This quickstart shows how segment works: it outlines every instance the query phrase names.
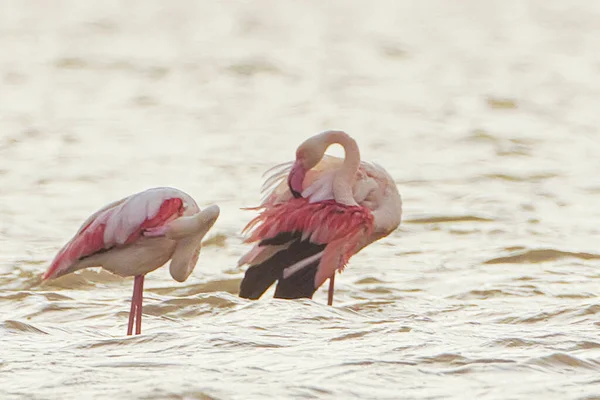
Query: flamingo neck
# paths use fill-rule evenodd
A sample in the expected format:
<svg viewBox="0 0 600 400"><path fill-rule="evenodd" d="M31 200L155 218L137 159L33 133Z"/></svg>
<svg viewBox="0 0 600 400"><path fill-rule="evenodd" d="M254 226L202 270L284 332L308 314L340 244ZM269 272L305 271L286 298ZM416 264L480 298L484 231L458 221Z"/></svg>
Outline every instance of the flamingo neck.
<svg viewBox="0 0 600 400"><path fill-rule="evenodd" d="M356 141L343 131L330 131L327 136L327 142L328 146L334 144L339 144L343 147L345 155L343 163L341 167L337 172L333 184L333 193L337 202L348 205L357 205L353 195L353 186L356 174L360 166L360 152Z"/></svg>

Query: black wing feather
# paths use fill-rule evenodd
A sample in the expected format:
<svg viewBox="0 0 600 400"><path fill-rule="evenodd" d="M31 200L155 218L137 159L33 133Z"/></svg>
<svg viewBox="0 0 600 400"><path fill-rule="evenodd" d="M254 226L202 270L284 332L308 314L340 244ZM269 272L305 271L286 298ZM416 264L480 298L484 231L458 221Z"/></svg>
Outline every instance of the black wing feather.
<svg viewBox="0 0 600 400"><path fill-rule="evenodd" d="M316 244L307 240L301 241L302 232L283 232L272 238L261 241L259 245L280 245L293 241L287 249L278 252L262 263L250 266L246 272L240 286L239 297L256 300L260 298L264 293L275 281L279 280L274 297L288 299L312 297L315 291L314 280L320 259L315 261L286 279L282 277L284 269L304 259L312 256L320 252L325 248L327 244Z"/></svg>
<svg viewBox="0 0 600 400"><path fill-rule="evenodd" d="M276 287L274 298L290 299L305 298L312 298L316 290L314 282L320 260L317 260L298 271L286 279L280 278Z"/></svg>

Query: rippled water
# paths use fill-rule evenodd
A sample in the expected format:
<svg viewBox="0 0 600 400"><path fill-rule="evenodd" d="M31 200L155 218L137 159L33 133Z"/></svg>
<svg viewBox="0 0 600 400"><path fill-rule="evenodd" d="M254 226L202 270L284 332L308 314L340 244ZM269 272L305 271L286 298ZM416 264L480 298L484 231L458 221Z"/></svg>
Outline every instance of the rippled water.
<svg viewBox="0 0 600 400"><path fill-rule="evenodd" d="M6 0L0 6L0 399L140 398L145 399L361 398L394 399L600 399L600 249L600 175L600 113L600 5L589 1L435 1L421 2L301 1L60 1ZM234 266L245 250L239 231L254 214L239 208L258 204L262 172L273 164L290 160L299 141L328 128L345 129L358 140L364 159L380 162L396 179L406 207L401 229L358 254L337 281L336 306L327 308L325 287L311 301L245 300L236 296L243 271ZM148 187L172 185L193 195L201 207L216 202L223 209L192 276L183 284L172 281L165 267L146 277L144 335L125 337L132 281L92 269L40 286L40 276L53 256L89 214L110 201Z"/></svg>

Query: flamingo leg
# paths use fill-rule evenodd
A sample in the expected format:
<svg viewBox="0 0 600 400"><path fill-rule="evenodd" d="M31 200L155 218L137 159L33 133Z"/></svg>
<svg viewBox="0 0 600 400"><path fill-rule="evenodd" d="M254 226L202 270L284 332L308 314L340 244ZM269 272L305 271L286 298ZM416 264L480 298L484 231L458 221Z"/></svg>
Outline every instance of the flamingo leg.
<svg viewBox="0 0 600 400"><path fill-rule="evenodd" d="M134 285L129 318L128 326L127 335L132 335L133 330L134 320L136 321L136 334L141 334L141 308L142 300L143 284L144 276L136 276L134 279Z"/></svg>
<svg viewBox="0 0 600 400"><path fill-rule="evenodd" d="M127 336L132 335L134 318L136 310L137 290L136 286L137 282L137 276L134 281L134 285L130 311L128 325Z"/></svg>
<svg viewBox="0 0 600 400"><path fill-rule="evenodd" d="M138 302L136 312L136 335L142 334L141 333L142 311L143 294L144 276L145 275L143 275L135 277L138 281L138 299L137 297Z"/></svg>
<svg viewBox="0 0 600 400"><path fill-rule="evenodd" d="M334 286L335 278L335 271L329 279L328 299L328 304L330 307L333 303Z"/></svg>

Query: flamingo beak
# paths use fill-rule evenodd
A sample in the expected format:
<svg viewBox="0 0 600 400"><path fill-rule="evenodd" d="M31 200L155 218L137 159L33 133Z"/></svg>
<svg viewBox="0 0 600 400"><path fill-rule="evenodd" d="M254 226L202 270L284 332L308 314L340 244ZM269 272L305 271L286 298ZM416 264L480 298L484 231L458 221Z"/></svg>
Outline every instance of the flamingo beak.
<svg viewBox="0 0 600 400"><path fill-rule="evenodd" d="M306 174L306 170L299 161L296 161L293 166L288 176L288 185L290 190L295 198L300 198L303 190L303 182Z"/></svg>

